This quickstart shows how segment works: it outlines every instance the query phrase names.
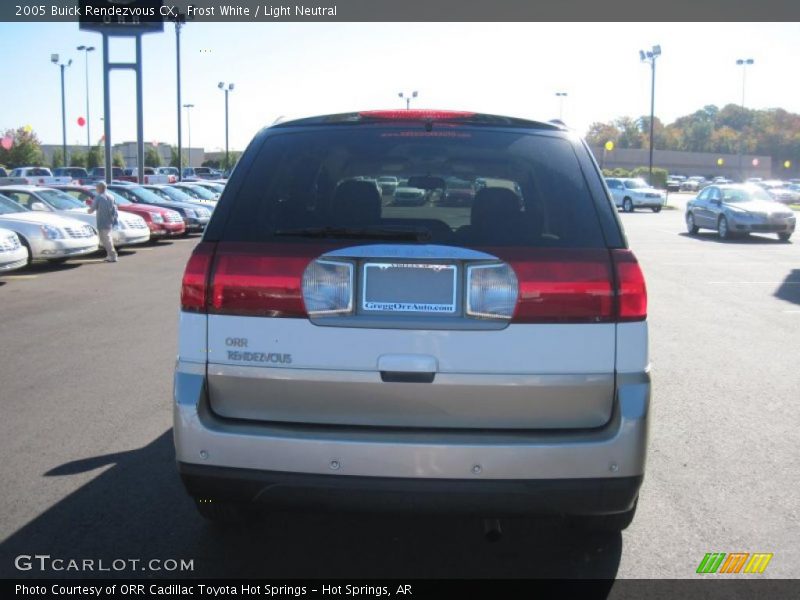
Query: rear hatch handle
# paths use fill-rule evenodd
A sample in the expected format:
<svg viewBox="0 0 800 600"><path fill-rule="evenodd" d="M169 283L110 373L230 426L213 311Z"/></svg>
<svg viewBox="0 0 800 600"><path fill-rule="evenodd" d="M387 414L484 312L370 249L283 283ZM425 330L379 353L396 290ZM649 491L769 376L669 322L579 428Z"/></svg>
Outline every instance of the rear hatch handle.
<svg viewBox="0 0 800 600"><path fill-rule="evenodd" d="M415 383L432 383L438 370L438 362L436 358L430 355L408 354L385 354L378 357L378 368L383 382Z"/></svg>

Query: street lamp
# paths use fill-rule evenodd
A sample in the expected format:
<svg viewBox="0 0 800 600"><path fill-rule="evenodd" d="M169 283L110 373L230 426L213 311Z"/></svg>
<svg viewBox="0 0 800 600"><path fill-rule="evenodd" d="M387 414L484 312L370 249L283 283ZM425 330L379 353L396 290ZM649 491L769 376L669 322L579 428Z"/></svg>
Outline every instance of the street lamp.
<svg viewBox="0 0 800 600"><path fill-rule="evenodd" d="M72 63L72 59L70 59L65 63L59 63L60 59L59 54L51 54L51 62L55 65L60 67L61 77L61 94L62 116L62 157L64 166L68 166L69 164L67 156L66 143L66 125L65 102L65 68L69 67Z"/></svg>
<svg viewBox="0 0 800 600"><path fill-rule="evenodd" d="M652 172L653 168L654 132L654 104L655 82L655 72L656 60L661 54L661 49L660 45L654 45L650 51L639 50L640 60L651 65L651 100L649 142L649 182L652 187L653 183L653 176Z"/></svg>
<svg viewBox="0 0 800 600"><path fill-rule="evenodd" d="M88 67L88 54L96 49L94 47L81 45L76 48L76 50L84 52L85 58L85 74L86 96L86 117L87 139L87 154L89 151L91 146L90 125L90 111L89 90Z"/></svg>
<svg viewBox="0 0 800 600"><path fill-rule="evenodd" d="M559 120L563 122L563 107L564 99L568 96L568 92L555 92L555 96L559 98Z"/></svg>
<svg viewBox="0 0 800 600"><path fill-rule="evenodd" d="M190 109L194 107L194 105L189 103L183 105L183 107L187 109L186 111L187 115L188 151L188 167L191 167L191 130Z"/></svg>
<svg viewBox="0 0 800 600"><path fill-rule="evenodd" d="M229 169L229 155L228 132L228 93L234 89L234 84L230 83L226 85L224 82L219 82L217 87L225 92L225 170Z"/></svg>
<svg viewBox="0 0 800 600"><path fill-rule="evenodd" d="M744 131L745 92L746 76L746 67L754 64L754 59L750 58L745 59L737 59L736 64L742 67L742 98L741 105L743 121L742 122L742 131L739 146L739 171L740 177L744 182L743 161Z"/></svg>
<svg viewBox="0 0 800 600"><path fill-rule="evenodd" d="M398 92L398 97L406 100L406 106L407 110L410 109L410 103L412 98L416 98L418 97L418 93L417 91L413 91L412 93L407 95L402 92Z"/></svg>

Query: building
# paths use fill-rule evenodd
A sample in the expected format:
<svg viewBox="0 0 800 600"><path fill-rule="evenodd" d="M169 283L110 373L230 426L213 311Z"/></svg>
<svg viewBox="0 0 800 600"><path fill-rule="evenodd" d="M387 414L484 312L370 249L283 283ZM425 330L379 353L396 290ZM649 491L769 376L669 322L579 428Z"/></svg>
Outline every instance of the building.
<svg viewBox="0 0 800 600"><path fill-rule="evenodd" d="M136 142L125 142L112 145L112 156L118 152L123 156L126 167L135 168L137 164ZM184 166L200 166L205 159L205 150L201 146L191 148L183 148ZM41 148L44 156L44 166L51 166L54 153L60 152L63 147L59 144L42 144ZM171 159L171 145L164 143L160 143L156 147L160 157L162 166L169 166ZM85 154L87 150L86 145L67 145L68 156L77 150ZM149 146L153 147L153 143L144 143L145 155Z"/></svg>
<svg viewBox="0 0 800 600"><path fill-rule="evenodd" d="M767 179L773 177L772 158L767 156L745 154L741 156L734 154L702 153L654 149L653 155L653 167L668 169L668 174L689 176L700 175L710 178L721 176L736 180L751 177L761 177ZM623 168L629 170L639 167L647 167L649 163L649 149L621 149L615 148L610 152L601 147L592 147L591 149L599 165L605 169Z"/></svg>

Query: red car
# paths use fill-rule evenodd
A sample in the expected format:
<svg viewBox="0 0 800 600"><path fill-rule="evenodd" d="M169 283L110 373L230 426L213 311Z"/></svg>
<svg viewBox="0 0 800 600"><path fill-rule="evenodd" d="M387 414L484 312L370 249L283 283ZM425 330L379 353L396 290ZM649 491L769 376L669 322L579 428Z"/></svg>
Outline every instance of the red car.
<svg viewBox="0 0 800 600"><path fill-rule="evenodd" d="M109 191L113 196L119 210L136 214L145 220L150 230L151 240L166 237L175 237L185 233L185 224L182 217L178 212L164 208L143 204L135 204L113 192ZM90 206L95 191L93 186L63 185L61 186L52 186L69 194Z"/></svg>

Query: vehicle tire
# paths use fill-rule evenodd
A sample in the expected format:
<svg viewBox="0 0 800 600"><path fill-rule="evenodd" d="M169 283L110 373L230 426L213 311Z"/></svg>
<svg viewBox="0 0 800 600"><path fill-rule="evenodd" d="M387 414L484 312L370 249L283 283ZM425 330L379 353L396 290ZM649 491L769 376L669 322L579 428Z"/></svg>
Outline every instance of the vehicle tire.
<svg viewBox="0 0 800 600"><path fill-rule="evenodd" d="M652 207L652 211L655 213L657 213L661 212L662 208L663 207L658 206L656 207Z"/></svg>
<svg viewBox="0 0 800 600"><path fill-rule="evenodd" d="M614 533L623 531L631 524L635 516L638 502L638 497L632 508L622 513L603 515L575 516L570 518L570 524L576 528L588 531Z"/></svg>
<svg viewBox="0 0 800 600"><path fill-rule="evenodd" d="M630 213L634 211L634 207L631 199L626 197L623 201L623 210L626 212Z"/></svg>
<svg viewBox="0 0 800 600"><path fill-rule="evenodd" d="M777 233L778 237L781 242L789 242L792 235L792 233Z"/></svg>
<svg viewBox="0 0 800 600"><path fill-rule="evenodd" d="M207 520L217 524L228 525L241 525L246 523L252 519L254 512L247 505L234 502L209 500L195 497L194 500L197 511L201 516Z"/></svg>
<svg viewBox="0 0 800 600"><path fill-rule="evenodd" d="M693 215L690 211L685 217L687 230L690 235L695 235L699 232L699 227L695 223Z"/></svg>
<svg viewBox="0 0 800 600"><path fill-rule="evenodd" d="M26 267L30 267L33 262L33 258L31 249L30 245L27 241L23 236L18 234L18 237L22 245L27 248L28 252L28 257Z"/></svg>
<svg viewBox="0 0 800 600"><path fill-rule="evenodd" d="M731 240L732 236L727 220L725 216L720 216L717 227L718 235L720 239L725 240Z"/></svg>

